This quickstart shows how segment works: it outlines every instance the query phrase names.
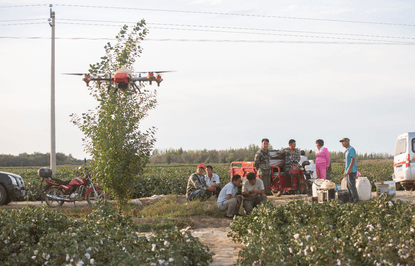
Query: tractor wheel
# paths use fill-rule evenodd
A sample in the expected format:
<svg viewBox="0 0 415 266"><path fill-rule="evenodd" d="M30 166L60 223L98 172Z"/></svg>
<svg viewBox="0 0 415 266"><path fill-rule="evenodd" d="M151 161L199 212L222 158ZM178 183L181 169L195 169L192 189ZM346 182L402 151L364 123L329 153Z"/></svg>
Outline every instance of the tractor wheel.
<svg viewBox="0 0 415 266"><path fill-rule="evenodd" d="M278 191L272 191L273 196L278 197L280 197L282 193L282 191L280 190L276 190Z"/></svg>

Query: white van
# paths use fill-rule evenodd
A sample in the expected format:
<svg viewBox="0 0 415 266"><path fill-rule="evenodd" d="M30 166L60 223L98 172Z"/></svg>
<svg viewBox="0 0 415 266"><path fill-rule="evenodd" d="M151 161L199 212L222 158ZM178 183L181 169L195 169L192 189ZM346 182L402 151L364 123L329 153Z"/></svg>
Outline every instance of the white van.
<svg viewBox="0 0 415 266"><path fill-rule="evenodd" d="M407 189L415 189L415 136L415 132L407 132L399 135L396 142L394 158L394 174L393 179L397 184L399 183Z"/></svg>

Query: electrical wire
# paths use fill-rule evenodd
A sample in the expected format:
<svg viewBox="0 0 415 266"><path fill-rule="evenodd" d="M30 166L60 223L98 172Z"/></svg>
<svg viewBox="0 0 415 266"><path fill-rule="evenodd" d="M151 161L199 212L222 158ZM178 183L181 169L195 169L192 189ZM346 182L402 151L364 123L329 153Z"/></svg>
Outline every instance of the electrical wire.
<svg viewBox="0 0 415 266"><path fill-rule="evenodd" d="M173 41L176 42L210 42L233 43L267 43L304 44L345 44L368 45L415 45L415 43L409 42L393 43L395 42L383 42L385 43L377 42L350 42L318 41L294 41L272 40L247 40L213 39L172 39L166 38L162 39L152 38L148 38L143 40L144 42L148 41L167 42ZM55 37L56 40L116 40L116 38L98 38L88 37ZM0 39L25 39L46 40L50 40L52 37L29 37L7 36L0 36Z"/></svg>
<svg viewBox="0 0 415 266"><path fill-rule="evenodd" d="M172 28L166 27L149 27L149 29L175 30L188 31L212 32L217 33L221 33L244 34L262 35L269 36L276 36L291 37L310 38L333 39L345 40L366 41L375 41L384 42L384 40L359 39L355 38L334 37L328 36L322 36L304 35L300 35L281 33L273 33L251 32L231 31L219 30L197 29ZM85 23L67 22L61 22L61 24L80 25L104 26L118 26L120 25L100 24L89 24ZM392 42L401 43L401 41L388 40L388 42Z"/></svg>
<svg viewBox="0 0 415 266"><path fill-rule="evenodd" d="M36 7L51 6L48 4L35 4L31 5L22 5L6 6L0 6L0 8L13 8L28 7Z"/></svg>
<svg viewBox="0 0 415 266"><path fill-rule="evenodd" d="M37 20L46 20L49 18L35 18L31 19L21 19L5 20L0 20L0 23L5 22L21 21Z"/></svg>
<svg viewBox="0 0 415 266"><path fill-rule="evenodd" d="M0 24L0 26L9 26L24 25L33 25L44 24L48 22L46 21L44 22L38 22L24 23L20 23L4 24Z"/></svg>
<svg viewBox="0 0 415 266"><path fill-rule="evenodd" d="M379 25L396 26L408 26L412 27L415 26L414 24L397 23L381 22L356 21L346 20L326 19L316 18L296 17L265 15L250 14L234 13L210 12L204 11L197 11L179 10L157 9L146 8L124 7L119 7L97 6L80 5L60 4L56 4L55 6L73 7L80 8L93 8L110 9L133 10L138 10L160 12L173 12L180 13L201 14L214 15L235 16L252 17L267 18L282 19L305 20L315 21L336 22L348 23L369 24Z"/></svg>
<svg viewBox="0 0 415 266"><path fill-rule="evenodd" d="M252 17L265 18L282 19L303 20L316 21L335 22L348 23L369 24L380 25L393 26L397 26L414 27L415 24L400 23L382 22L358 21L349 20L327 19L318 18L296 17L283 16L267 15L249 14L237 13L213 12L202 11L180 10L158 9L147 8L127 7L120 7L100 6L82 5L60 4L55 4L55 6L69 7L82 8L91 8L108 9L131 10L137 10L159 12L187 13L192 14L199 14L216 15L231 16ZM42 7L47 6L52 7L52 5L44 4L38 4L34 5L26 5L4 6L0 6L0 8L7 8L30 7Z"/></svg>
<svg viewBox="0 0 415 266"><path fill-rule="evenodd" d="M390 40L365 39L340 37L322 36L320 35L334 35L353 36L369 38L380 38L406 40L414 40L415 38L409 37L377 35L323 32L286 30L271 29L251 28L217 26L205 25L183 24L159 23L146 23L149 25L157 25L148 27L151 29L171 30L192 31L240 34L254 34L259 35L310 38L329 39L333 39L349 41L359 41L356 43L365 43L394 44L411 45L415 43ZM211 12L191 11L170 10L118 7L92 6L58 4L57 6L92 8L125 9L131 9L148 10L164 12L174 12L197 13L227 15L239 15L268 17L279 18L290 18L288 17L268 16L244 14L222 13ZM125 22L119 21L97 20L70 19L56 19L62 24L100 26L115 26L120 27L120 25L108 24L102 24L67 22L65 21L77 21L100 22L118 23L125 24L127 23L136 24L136 22ZM6 22L44 20L44 22L10 23L4 24L0 24L0 26L23 25L41 24L46 23L46 19L37 18L35 19L25 19L3 20L0 22ZM23 7L46 6L46 4L41 5L31 5L9 6L4 6L0 8L15 7ZM177 40L185 41L187 40L194 41L189 39L163 39L172 41ZM92 40L108 40L108 38L89 38ZM318 34L321 36L311 35L299 35L296 33L307 34ZM299 42L302 43L321 43L319 42L309 41ZM291 43L300 43L297 41L285 41ZM413 25L394 24L394 25L413 26ZM77 39L86 39L84 38L69 38L74 40ZM26 37L34 39L43 37ZM340 21L343 22L354 22L352 21ZM229 42L231 40L224 40L225 42ZM295 18L298 19L308 19L306 18ZM327 21L333 21L331 20L320 19ZM161 26L171 26L169 27L159 27ZM276 32L286 32L284 33L274 33ZM362 24L367 22L358 22ZM284 41L275 41L279 43ZM0 37L1 38L10 38L8 37ZM206 40L198 40L202 41Z"/></svg>
<svg viewBox="0 0 415 266"><path fill-rule="evenodd" d="M380 35L361 34L345 33L320 32L310 31L285 30L273 29L253 28L233 27L219 26L205 25L183 24L159 23L153 23L149 22L151 23L146 23L146 25L155 25L172 26L183 27L206 28L226 29L241 30L257 31L274 32L288 32L301 33L314 34L337 35L352 36L367 37L380 38L403 39L414 40L415 38L409 37L394 36ZM77 21L100 22L111 23L130 24L135 24L136 22L109 21L105 20L95 20L73 19L68 19L62 18L64 19L57 19L57 21ZM120 26L118 25L108 25L111 26Z"/></svg>

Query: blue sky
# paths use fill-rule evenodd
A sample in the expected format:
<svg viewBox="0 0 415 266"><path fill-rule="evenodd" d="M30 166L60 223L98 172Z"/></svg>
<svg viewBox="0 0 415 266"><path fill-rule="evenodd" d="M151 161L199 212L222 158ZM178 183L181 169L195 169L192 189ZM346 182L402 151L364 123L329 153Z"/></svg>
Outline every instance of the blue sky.
<svg viewBox="0 0 415 266"><path fill-rule="evenodd" d="M346 136L359 153L382 152L393 153L396 137L403 132L415 131L415 123L411 115L414 96L415 50L415 4L411 1L312 1L221 1L162 1L147 1L58 1L52 3L57 19L56 36L63 39L56 40L56 151L71 154L77 158L89 157L83 152L82 133L70 121L70 113L80 114L94 107L95 103L79 77L60 75L66 72L84 72L104 54L104 45L108 40L91 40L95 38L114 38L123 22L130 24L145 18L150 33L142 43L143 53L134 66L134 71L161 70L176 70L163 76L164 80L160 87L148 86L158 91L158 105L142 123L143 129L153 126L158 127L156 149L181 148L186 150L239 148L254 144L260 145L262 137L268 137L274 148L286 146L291 138L297 139L297 147L314 150L316 138L325 140L327 149L335 151L343 150L338 140ZM0 1L0 81L0 121L0 154L50 152L50 77L51 59L49 15L49 3L29 1ZM26 37L43 37L46 39L30 39Z"/></svg>

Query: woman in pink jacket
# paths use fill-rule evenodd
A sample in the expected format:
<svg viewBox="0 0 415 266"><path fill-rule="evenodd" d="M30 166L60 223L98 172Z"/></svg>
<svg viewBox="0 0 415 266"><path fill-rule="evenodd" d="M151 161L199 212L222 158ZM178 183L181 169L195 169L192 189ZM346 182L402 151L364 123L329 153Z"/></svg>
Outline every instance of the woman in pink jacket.
<svg viewBox="0 0 415 266"><path fill-rule="evenodd" d="M324 147L324 141L320 139L316 140L316 148L317 146L316 153L316 163L315 161L316 167L316 173L319 179L323 179L326 180L326 171L328 168L330 164L330 157L328 149Z"/></svg>

